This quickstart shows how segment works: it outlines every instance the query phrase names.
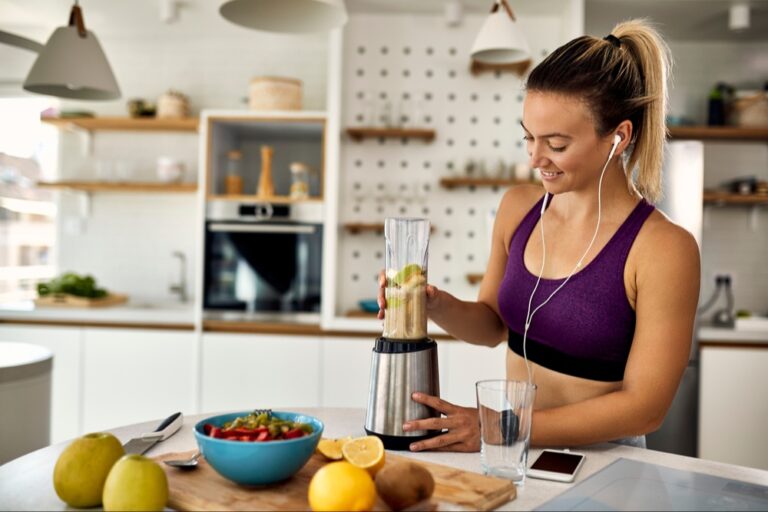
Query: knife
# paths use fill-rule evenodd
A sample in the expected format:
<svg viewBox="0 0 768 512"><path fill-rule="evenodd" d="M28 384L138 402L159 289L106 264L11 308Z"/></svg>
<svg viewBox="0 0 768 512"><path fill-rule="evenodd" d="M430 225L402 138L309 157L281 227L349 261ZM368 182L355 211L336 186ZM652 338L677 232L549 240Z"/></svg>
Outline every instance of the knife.
<svg viewBox="0 0 768 512"><path fill-rule="evenodd" d="M153 432L145 433L138 437L129 440L124 446L126 454L143 454L157 443L168 438L178 431L182 425L183 421L183 416L181 412L177 412L164 420Z"/></svg>

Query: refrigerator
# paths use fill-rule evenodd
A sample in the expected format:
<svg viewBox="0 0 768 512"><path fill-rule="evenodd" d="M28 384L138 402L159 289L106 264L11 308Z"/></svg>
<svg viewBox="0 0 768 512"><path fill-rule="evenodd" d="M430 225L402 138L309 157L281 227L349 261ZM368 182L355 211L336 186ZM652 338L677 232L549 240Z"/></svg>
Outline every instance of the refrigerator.
<svg viewBox="0 0 768 512"><path fill-rule="evenodd" d="M704 150L702 141L671 141L667 143L663 172L663 198L656 206L674 222L682 226L694 235L700 249L701 244L703 217L703 194ZM680 383L676 396L660 429L647 436L647 448L656 450L697 457L699 376L698 321L694 328L689 361Z"/></svg>

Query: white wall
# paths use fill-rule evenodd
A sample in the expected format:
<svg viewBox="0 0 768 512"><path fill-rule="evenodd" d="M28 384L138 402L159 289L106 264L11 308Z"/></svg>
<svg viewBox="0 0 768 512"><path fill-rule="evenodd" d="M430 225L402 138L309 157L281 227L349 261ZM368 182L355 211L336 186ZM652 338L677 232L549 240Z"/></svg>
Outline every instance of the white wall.
<svg viewBox="0 0 768 512"><path fill-rule="evenodd" d="M753 309L756 313L768 314L768 267L764 264L768 251L768 208L706 206L704 213L704 223L702 237L702 299L706 300L714 289L714 278L716 274L728 273L732 275L736 309ZM670 48L674 57L673 80L670 95L670 113L676 116L684 115L698 124L706 124L708 94L716 82L723 81L736 86L760 88L768 79L768 42L694 42L670 41ZM734 178L755 175L759 180L768 181L768 142L721 142L707 141L704 145L704 188L715 188Z"/></svg>

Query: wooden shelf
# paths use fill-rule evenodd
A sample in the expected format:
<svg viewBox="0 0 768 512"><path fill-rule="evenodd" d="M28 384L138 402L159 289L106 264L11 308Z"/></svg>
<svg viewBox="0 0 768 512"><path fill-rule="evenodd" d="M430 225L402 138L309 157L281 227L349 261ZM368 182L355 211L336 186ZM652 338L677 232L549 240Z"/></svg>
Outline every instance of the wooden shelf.
<svg viewBox="0 0 768 512"><path fill-rule="evenodd" d="M312 203L322 203L324 198L315 197L311 197L307 199L294 199L289 196L275 196L267 197L255 195L236 195L217 194L213 195L208 195L207 200L225 201L244 202L253 202L279 204Z"/></svg>
<svg viewBox="0 0 768 512"><path fill-rule="evenodd" d="M361 310L350 310L346 312L345 316L351 318L359 318L376 319L379 313L374 313Z"/></svg>
<svg viewBox="0 0 768 512"><path fill-rule="evenodd" d="M365 138L417 138L428 142L433 140L436 132L432 129L410 128L389 128L367 127L346 128L346 133L353 139L359 141Z"/></svg>
<svg viewBox="0 0 768 512"><path fill-rule="evenodd" d="M353 234L358 234L366 232L383 233L384 229L384 223L346 223L342 226L348 233Z"/></svg>
<svg viewBox="0 0 768 512"><path fill-rule="evenodd" d="M148 192L171 193L191 193L197 190L197 183L169 183L147 182L112 182L78 181L60 181L58 182L38 182L37 186L41 188L66 189L77 190L87 192L132 192L143 193Z"/></svg>
<svg viewBox="0 0 768 512"><path fill-rule="evenodd" d="M748 195L717 191L713 191L704 191L703 200L704 204L717 204L740 205L768 205L768 194L752 194Z"/></svg>
<svg viewBox="0 0 768 512"><path fill-rule="evenodd" d="M685 139L698 140L732 140L755 141L768 141L768 128L750 128L726 126L674 126L669 128L670 139L687 140Z"/></svg>
<svg viewBox="0 0 768 512"><path fill-rule="evenodd" d="M468 273L470 274L466 274L466 278L469 283L473 285L478 284L483 280L484 274L482 273Z"/></svg>
<svg viewBox="0 0 768 512"><path fill-rule="evenodd" d="M348 233L353 234L358 234L366 232L379 233L379 234L383 233L384 229L384 223L346 223L342 226ZM435 226L430 224L430 233L435 233Z"/></svg>
<svg viewBox="0 0 768 512"><path fill-rule="evenodd" d="M480 187L506 187L515 185L537 183L531 181L494 178L483 178L461 177L453 177L449 178L442 178L439 183L443 188L452 189L458 187L467 187L471 186Z"/></svg>
<svg viewBox="0 0 768 512"><path fill-rule="evenodd" d="M175 119L157 118L101 117L83 118L42 118L41 122L65 129L74 127L90 131L108 130L113 131L167 131L196 132L198 128L199 118L179 118Z"/></svg>

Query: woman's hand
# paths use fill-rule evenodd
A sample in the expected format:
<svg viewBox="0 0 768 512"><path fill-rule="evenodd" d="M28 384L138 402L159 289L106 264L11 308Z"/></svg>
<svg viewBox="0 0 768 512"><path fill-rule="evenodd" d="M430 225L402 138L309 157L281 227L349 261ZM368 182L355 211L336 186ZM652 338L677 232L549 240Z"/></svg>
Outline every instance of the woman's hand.
<svg viewBox="0 0 768 512"><path fill-rule="evenodd" d="M384 319L386 306L386 298L385 294L386 284L386 275L385 270L381 270L379 276L379 284L377 300L379 308L378 319L380 320ZM440 291L435 286L427 284L426 289L426 307L427 311L435 309L439 303L439 295Z"/></svg>
<svg viewBox="0 0 768 512"><path fill-rule="evenodd" d="M409 421L402 426L405 431L422 430L441 430L448 429L448 431L438 436L410 444L410 451L434 450L439 451L468 452L476 452L480 450L480 423L477 409L457 406L436 397L417 392L412 394L412 399L417 402L428 406L444 414L446 417Z"/></svg>

